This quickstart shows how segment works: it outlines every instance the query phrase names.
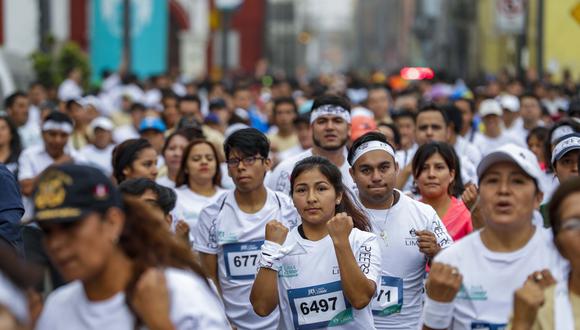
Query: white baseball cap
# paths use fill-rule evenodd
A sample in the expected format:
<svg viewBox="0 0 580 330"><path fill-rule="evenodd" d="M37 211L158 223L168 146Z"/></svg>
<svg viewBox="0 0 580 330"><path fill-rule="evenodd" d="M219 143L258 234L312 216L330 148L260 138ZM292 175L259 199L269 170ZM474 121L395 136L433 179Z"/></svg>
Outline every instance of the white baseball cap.
<svg viewBox="0 0 580 330"><path fill-rule="evenodd" d="M504 94L499 97L498 98L499 104L500 102L502 108L505 109L509 110L511 112L519 112L520 107L520 103L519 100L516 96L509 94Z"/></svg>
<svg viewBox="0 0 580 330"><path fill-rule="evenodd" d="M554 164L557 160L561 159L564 155L571 151L580 149L580 134L570 134L562 137L562 139L554 148L552 155L551 163Z"/></svg>
<svg viewBox="0 0 580 330"><path fill-rule="evenodd" d="M500 103L493 99L487 99L483 101L482 101L479 107L479 114L481 118L485 117L489 115L494 115L501 116L503 113Z"/></svg>
<svg viewBox="0 0 580 330"><path fill-rule="evenodd" d="M91 131L93 131L97 128L100 128L108 131L112 131L114 127L113 123L109 118L105 117L98 117L91 121L91 122L89 126Z"/></svg>
<svg viewBox="0 0 580 330"><path fill-rule="evenodd" d="M480 181L486 171L493 165L499 162L507 161L515 163L519 167L528 175L534 179L539 190L543 192L546 191L543 186L542 182L542 170L541 170L536 156L529 150L511 143L509 143L498 148L486 155L480 162L477 168L477 175Z"/></svg>

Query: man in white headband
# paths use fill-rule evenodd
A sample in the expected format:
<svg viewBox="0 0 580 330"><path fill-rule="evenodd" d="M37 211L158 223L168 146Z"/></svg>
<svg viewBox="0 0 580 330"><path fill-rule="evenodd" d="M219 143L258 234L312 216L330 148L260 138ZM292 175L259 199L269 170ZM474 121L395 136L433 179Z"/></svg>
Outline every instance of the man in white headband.
<svg viewBox="0 0 580 330"><path fill-rule="evenodd" d="M60 164L68 162L75 162L84 160L79 154L67 146L70 135L73 131L73 123L69 116L60 112L51 112L45 119L41 126L43 143L42 145L36 145L25 149L20 156L18 163L18 179L21 187L22 193L26 197L24 202L26 211L23 220L30 219L32 208L28 197L32 194L37 176L49 166L55 164Z"/></svg>
<svg viewBox="0 0 580 330"><path fill-rule="evenodd" d="M279 164L266 178L266 186L271 189L289 194L290 190L290 175L296 163L304 158L315 155L325 157L338 167L342 174L343 183L347 188L352 190L355 186L349 174L349 166L346 160L347 151L345 146L349 138L349 134L351 126L350 106L347 100L341 97L332 95L323 95L314 101L310 118L310 124L312 129L313 147L293 157L287 159Z"/></svg>
<svg viewBox="0 0 580 330"><path fill-rule="evenodd" d="M368 216L373 232L378 236L382 254L381 286L372 302L372 307L376 329L418 329L423 300L423 282L427 262L442 249L452 244L452 240L443 224L432 207L414 200L395 188L399 168L395 155L395 150L381 133L369 132L354 141L347 158L351 166L350 173L358 188L358 198Z"/></svg>

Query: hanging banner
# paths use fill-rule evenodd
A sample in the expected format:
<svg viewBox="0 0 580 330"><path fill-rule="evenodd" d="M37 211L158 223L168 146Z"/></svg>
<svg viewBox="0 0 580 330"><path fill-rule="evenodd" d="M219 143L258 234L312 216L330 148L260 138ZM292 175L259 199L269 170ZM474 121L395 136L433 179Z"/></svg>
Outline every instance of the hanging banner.
<svg viewBox="0 0 580 330"><path fill-rule="evenodd" d="M166 72L167 68L168 3L166 0L130 0L131 26L130 30L131 42L131 71L141 78ZM123 0L92 0L91 5L90 44L90 53L93 76L91 77L93 82L100 81L103 70L116 71L119 67L123 53L123 29L124 25Z"/></svg>

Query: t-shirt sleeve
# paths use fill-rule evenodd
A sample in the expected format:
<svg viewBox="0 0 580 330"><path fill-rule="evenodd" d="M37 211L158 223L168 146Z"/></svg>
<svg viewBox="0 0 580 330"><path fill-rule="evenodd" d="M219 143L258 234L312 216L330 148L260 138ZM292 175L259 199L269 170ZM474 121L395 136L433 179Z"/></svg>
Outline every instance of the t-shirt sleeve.
<svg viewBox="0 0 580 330"><path fill-rule="evenodd" d="M217 231L217 224L218 220L217 217L219 214L219 209L216 209L215 205L210 205L208 208L204 209L200 215L198 220L193 229L193 248L200 252L210 254L217 254L219 250L218 248Z"/></svg>
<svg viewBox="0 0 580 330"><path fill-rule="evenodd" d="M35 175L32 163L31 158L28 153L24 152L25 153L22 153L18 161L18 181L34 178L36 176Z"/></svg>
<svg viewBox="0 0 580 330"><path fill-rule="evenodd" d="M195 274L190 274L184 271L174 270L167 271L169 285L172 296L171 303L172 307L171 314L171 319L176 329L180 330L193 329L231 329L226 318L223 307L220 303L216 294L212 292L208 284L204 283L200 278L194 278Z"/></svg>
<svg viewBox="0 0 580 330"><path fill-rule="evenodd" d="M301 218L289 197L277 192L278 197L281 201L281 205L282 209L281 211L283 219L279 220L284 223L290 230L297 226L301 223Z"/></svg>
<svg viewBox="0 0 580 330"><path fill-rule="evenodd" d="M354 251L357 262L361 270L366 277L374 282L378 288L380 286L381 264L381 253L378 241L376 235L372 234L359 246L358 251Z"/></svg>
<svg viewBox="0 0 580 330"><path fill-rule="evenodd" d="M429 231L435 234L438 243L441 248L445 248L449 246L453 243L453 240L449 234L445 226L439 217L436 213L434 213L427 229Z"/></svg>

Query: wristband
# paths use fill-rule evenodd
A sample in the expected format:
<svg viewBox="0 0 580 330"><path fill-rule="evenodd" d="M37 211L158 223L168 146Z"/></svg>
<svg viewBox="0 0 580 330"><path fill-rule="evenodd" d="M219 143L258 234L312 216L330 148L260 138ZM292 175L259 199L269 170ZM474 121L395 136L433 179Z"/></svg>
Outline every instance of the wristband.
<svg viewBox="0 0 580 330"><path fill-rule="evenodd" d="M259 268L266 268L271 269L277 272L281 269L281 261L284 256L289 253L289 249L288 249L277 243L271 241L265 240L261 248L261 254L258 263Z"/></svg>
<svg viewBox="0 0 580 330"><path fill-rule="evenodd" d="M426 326L433 329L446 329L450 327L453 317L454 306L453 302L447 303L438 302L429 298L430 297L426 296L425 301L423 312L423 321Z"/></svg>

